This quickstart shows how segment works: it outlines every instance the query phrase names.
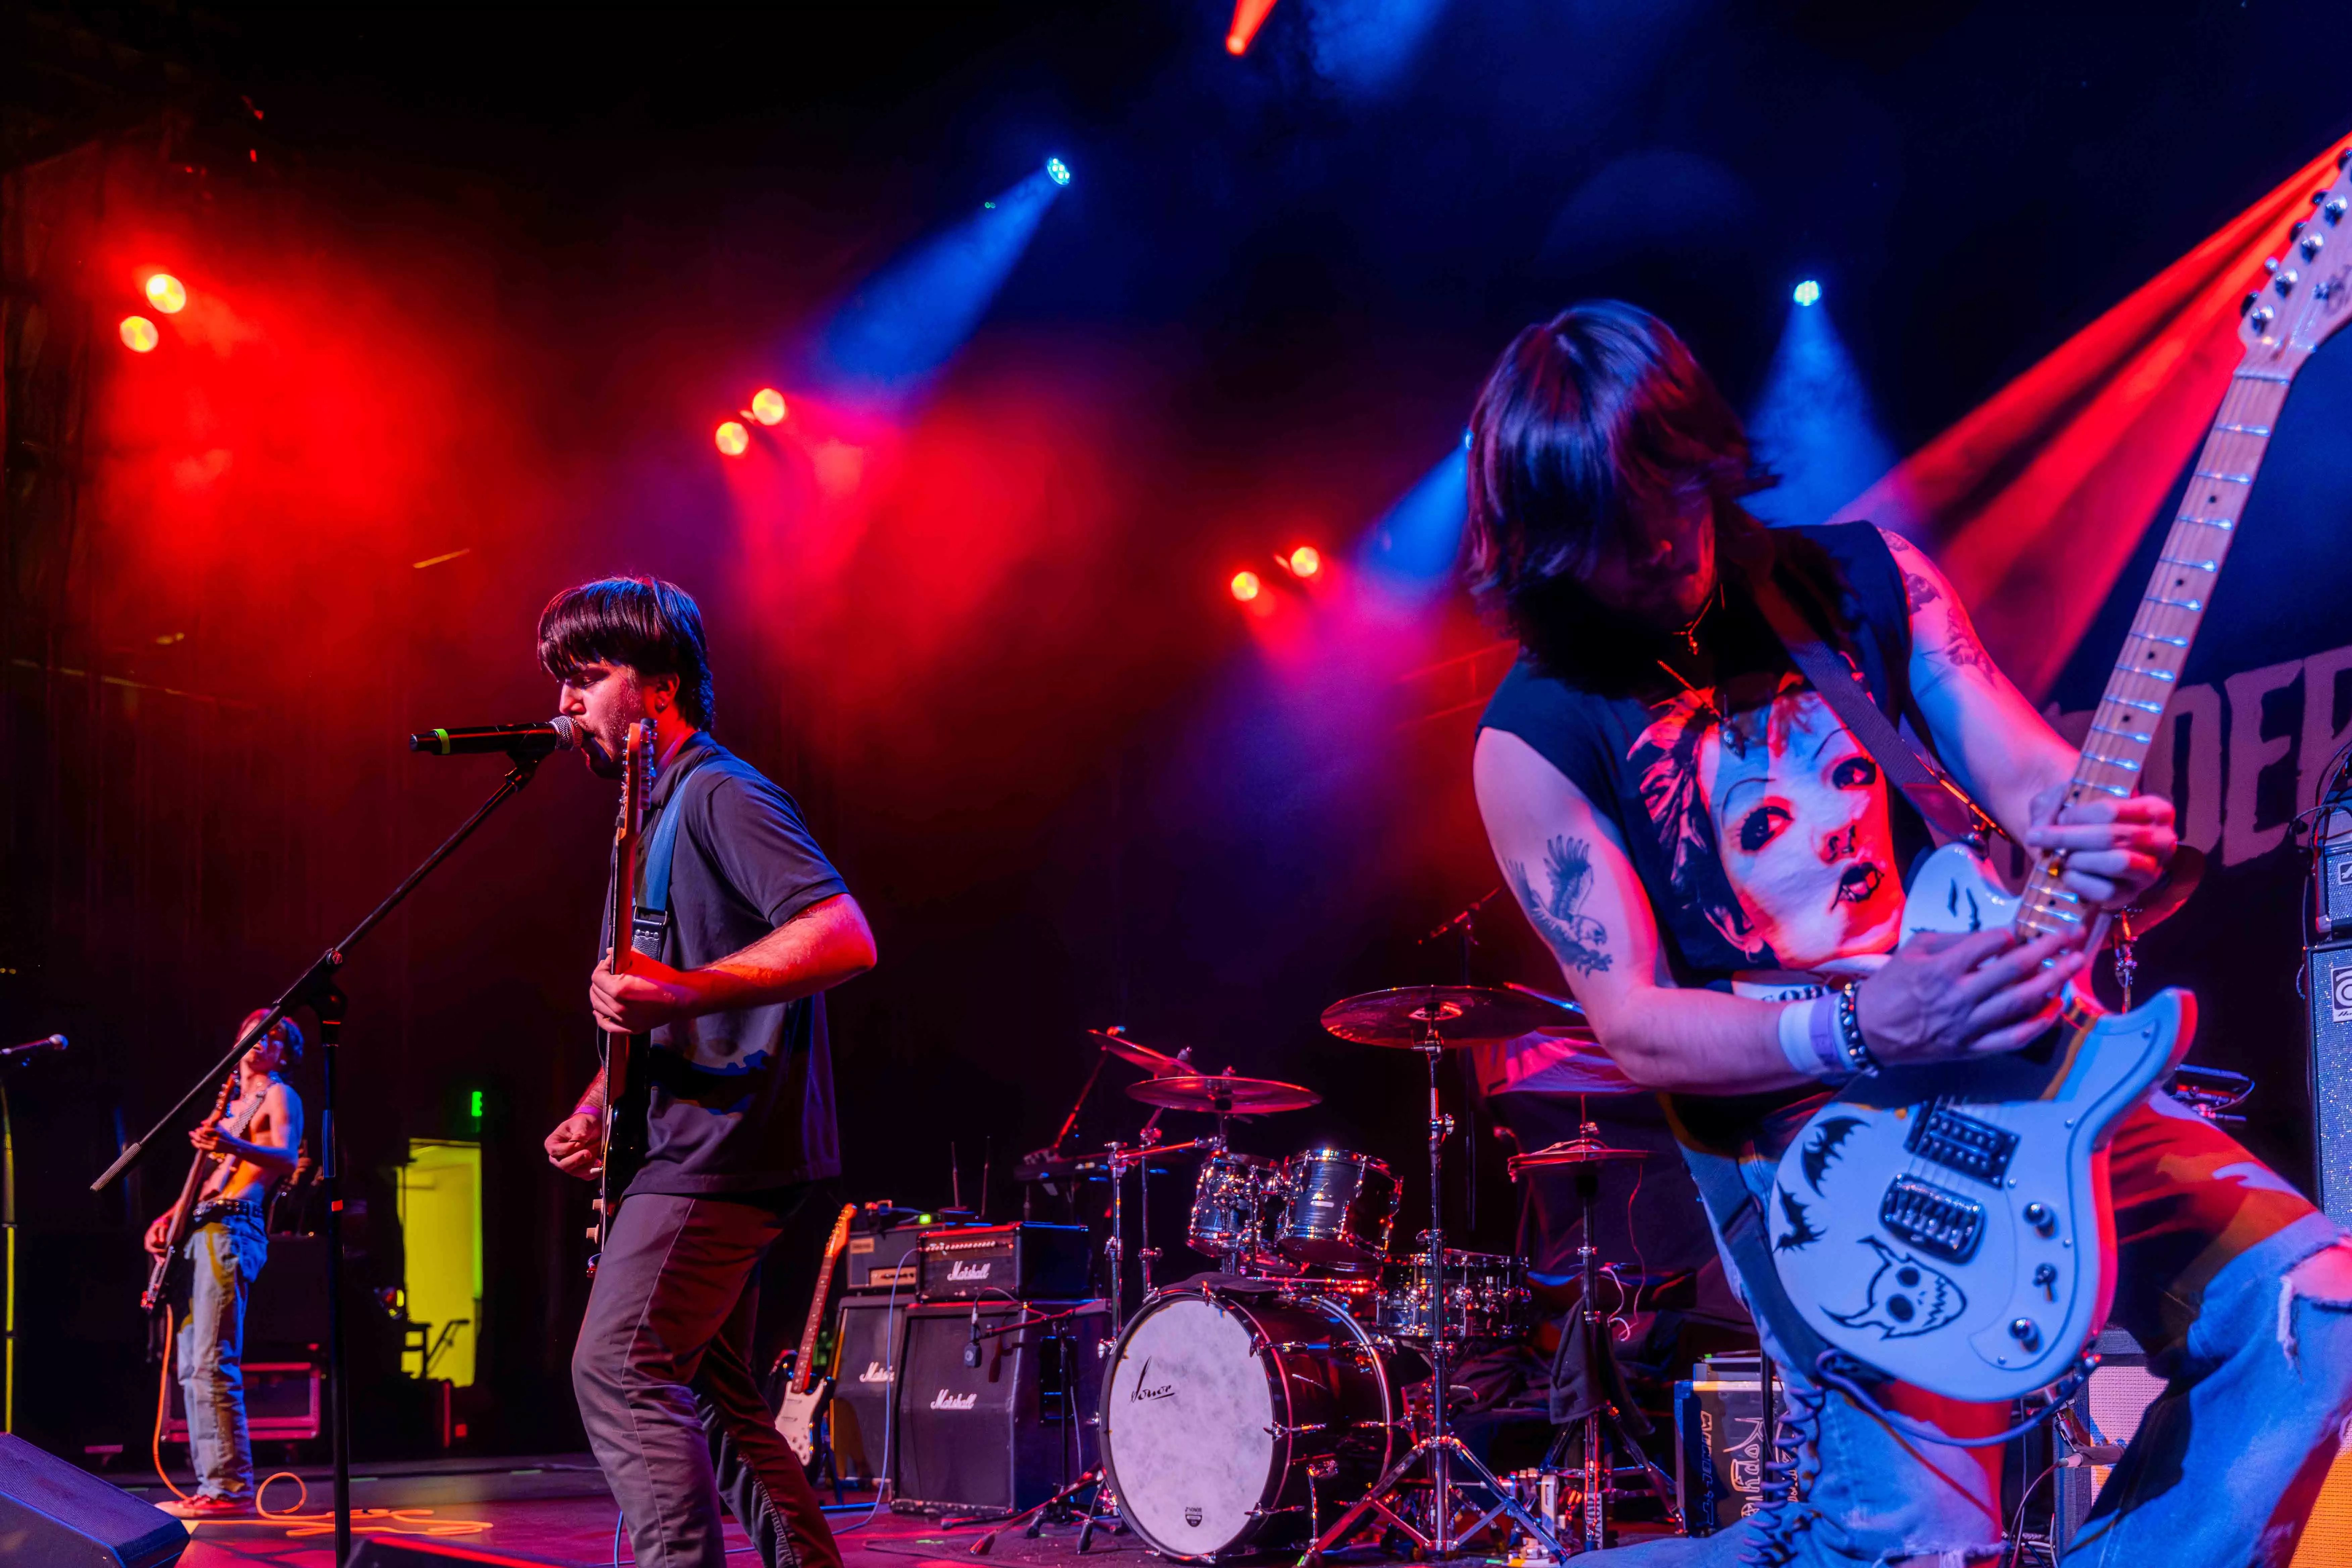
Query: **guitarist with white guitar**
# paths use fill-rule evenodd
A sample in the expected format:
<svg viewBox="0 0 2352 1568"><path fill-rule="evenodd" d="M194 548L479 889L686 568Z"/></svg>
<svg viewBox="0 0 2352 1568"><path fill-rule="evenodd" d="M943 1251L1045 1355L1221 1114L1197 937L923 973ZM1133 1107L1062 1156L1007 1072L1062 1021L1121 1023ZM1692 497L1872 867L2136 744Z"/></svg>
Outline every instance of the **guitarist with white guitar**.
<svg viewBox="0 0 2352 1568"><path fill-rule="evenodd" d="M1728 1532L1620 1550L1627 1563L1963 1563L1993 1560L2004 1545L1997 1448L1943 1442L1997 1434L2018 1394L2062 1379L2103 1319L2131 1330L2172 1385L2111 1478L2069 1563L2284 1564L2352 1405L2352 1253L2329 1220L2220 1131L2152 1089L2185 1049L2194 1005L2179 992L2118 1016L2087 999L2088 964L2107 917L2147 898L2176 850L2171 805L2129 787L2238 511L2257 453L2227 447L2172 541L2089 745L2079 756L1988 659L1949 582L1916 546L1866 525L1764 530L1738 504L1764 484L1737 416L1665 323L1631 305L1586 304L1520 333L1487 378L1472 420L1469 566L1474 591L1524 649L1482 719L1473 781L1496 860L1619 1068L1665 1098L1727 1259L1785 1376L1783 1447L1796 1455L1768 1506ZM1932 842L1990 826L2042 860L2021 914L2009 898ZM2247 370L2214 440L2266 437L2288 374ZM1952 786L1888 721L1915 731Z"/></svg>
<svg viewBox="0 0 2352 1568"><path fill-rule="evenodd" d="M608 1220L572 1370L584 1427L644 1568L724 1568L721 1494L771 1568L839 1568L839 1552L803 1467L772 1423L748 1361L757 1309L757 1266L793 1210L840 1169L822 992L871 967L876 951L865 918L785 793L709 737L714 691L698 607L677 585L648 578L613 578L566 590L550 603L538 626L540 663L559 683L559 710L579 725L591 770L614 779L649 723L654 779L633 889L611 902L632 912L620 973L611 960L612 930L590 977L589 1006L607 1036L650 1037L632 1075L646 1086L634 1142L644 1150ZM557 1169L593 1180L605 1157L604 1072L545 1142Z"/></svg>

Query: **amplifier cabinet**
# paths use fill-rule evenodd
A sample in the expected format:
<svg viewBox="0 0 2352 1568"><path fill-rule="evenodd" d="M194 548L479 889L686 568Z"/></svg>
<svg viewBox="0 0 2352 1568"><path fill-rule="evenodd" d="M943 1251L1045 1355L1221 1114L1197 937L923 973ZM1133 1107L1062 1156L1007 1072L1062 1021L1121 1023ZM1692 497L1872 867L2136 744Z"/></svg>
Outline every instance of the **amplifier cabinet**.
<svg viewBox="0 0 2352 1568"><path fill-rule="evenodd" d="M1084 1226L1025 1223L1013 1225L929 1231L923 1235L919 1268L919 1296L927 1302L982 1300L1073 1300L1087 1298L1089 1255L1087 1234Z"/></svg>
<svg viewBox="0 0 2352 1568"><path fill-rule="evenodd" d="M2339 1225L2352 1224L2352 942L2311 949L2304 984L2309 1005L2311 1049L2309 1062L2319 1206Z"/></svg>
<svg viewBox="0 0 2352 1568"><path fill-rule="evenodd" d="M243 1372L249 1437L256 1440L310 1440L320 1436L322 1373L313 1363L246 1363ZM183 1386L176 1375L170 1383L168 1414L163 1435L166 1441L185 1443L188 1431Z"/></svg>
<svg viewBox="0 0 2352 1568"><path fill-rule="evenodd" d="M904 1295L894 1304L884 1296L851 1297L841 1301L835 1339L834 1387L827 1406L827 1434L837 1473L845 1484L865 1487L892 1474L887 1445L891 1434L889 1415L892 1391L904 1356L904 1326L911 1303Z"/></svg>
<svg viewBox="0 0 2352 1568"><path fill-rule="evenodd" d="M973 1346L973 1306L920 1305L908 1312L896 1399L897 1511L1000 1518L1034 1507L1096 1465L1097 1446L1091 1419L1098 1402L1102 1363L1097 1350L1108 1329L1108 1314L1097 1307L1050 1325L1012 1329L1024 1307L1000 1300L978 1304L980 1342ZM1025 1309L1033 1316L1065 1311L1069 1303L1034 1302Z"/></svg>
<svg viewBox="0 0 2352 1568"><path fill-rule="evenodd" d="M2075 1397L2074 1407L2095 1441L2119 1446L2130 1443L2137 1435L2146 1414L2166 1389L2166 1382L2147 1370L2146 1352L2126 1331L2111 1326L2101 1332L2094 1345L2101 1359ZM2056 1470L2053 1528L2053 1544L2064 1551L2083 1527L2112 1466L2079 1462L2061 1465ZM2061 1456L2079 1459L2061 1439Z"/></svg>
<svg viewBox="0 0 2352 1568"><path fill-rule="evenodd" d="M1759 1506L1763 1458L1764 1407L1759 1380L1750 1377L1744 1380L1698 1379L1675 1383L1673 1395L1676 1447L1675 1479L1677 1500L1691 1536L1707 1535L1733 1525Z"/></svg>

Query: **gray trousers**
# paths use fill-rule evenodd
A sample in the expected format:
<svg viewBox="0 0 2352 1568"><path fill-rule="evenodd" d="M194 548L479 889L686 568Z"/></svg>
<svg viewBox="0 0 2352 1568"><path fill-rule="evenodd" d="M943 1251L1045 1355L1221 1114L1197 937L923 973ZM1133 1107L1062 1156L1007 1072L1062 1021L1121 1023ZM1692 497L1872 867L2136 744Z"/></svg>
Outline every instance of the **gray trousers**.
<svg viewBox="0 0 2352 1568"><path fill-rule="evenodd" d="M639 1568L725 1568L720 1513L721 1493L770 1568L840 1568L841 1559L813 1487L772 1422L748 1360L757 1312L757 1266L791 1209L722 1198L641 1194L624 1201L597 1268L572 1363L572 1384L589 1441L625 1518Z"/></svg>
<svg viewBox="0 0 2352 1568"><path fill-rule="evenodd" d="M267 1241L260 1218L247 1212L230 1210L192 1229L185 1245L194 1267L188 1312L176 1335L176 1356L188 1427L189 1458L203 1497L247 1499L253 1495L253 1468L243 1389L241 1358L244 1320L251 1286L266 1261Z"/></svg>

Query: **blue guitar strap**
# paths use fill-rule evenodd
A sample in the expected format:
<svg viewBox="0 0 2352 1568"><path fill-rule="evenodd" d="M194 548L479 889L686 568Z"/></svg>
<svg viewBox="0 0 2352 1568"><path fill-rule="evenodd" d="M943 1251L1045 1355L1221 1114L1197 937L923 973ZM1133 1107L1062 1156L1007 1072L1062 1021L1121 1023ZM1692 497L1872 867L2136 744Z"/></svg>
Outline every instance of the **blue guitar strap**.
<svg viewBox="0 0 2352 1568"><path fill-rule="evenodd" d="M668 894L677 838L685 814L686 794L693 773L714 754L706 745L676 765L679 775L671 783L667 798L657 815L641 865L640 890L634 903L632 947L636 952L661 959L670 921Z"/></svg>

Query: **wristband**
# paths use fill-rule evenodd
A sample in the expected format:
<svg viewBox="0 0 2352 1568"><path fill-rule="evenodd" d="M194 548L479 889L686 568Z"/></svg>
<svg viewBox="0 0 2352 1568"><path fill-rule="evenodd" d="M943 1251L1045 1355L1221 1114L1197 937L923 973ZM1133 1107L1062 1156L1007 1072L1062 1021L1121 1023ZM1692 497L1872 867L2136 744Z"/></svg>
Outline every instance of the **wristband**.
<svg viewBox="0 0 2352 1568"><path fill-rule="evenodd" d="M1858 983L1840 990L1836 999L1835 1020L1843 1058L1853 1072L1859 1075L1875 1074L1882 1066L1868 1048L1858 1018Z"/></svg>
<svg viewBox="0 0 2352 1568"><path fill-rule="evenodd" d="M1841 1079L1851 1075L1836 1038L1835 999L1826 994L1789 1003L1780 1012L1778 1021L1779 1042L1791 1068L1807 1079Z"/></svg>

